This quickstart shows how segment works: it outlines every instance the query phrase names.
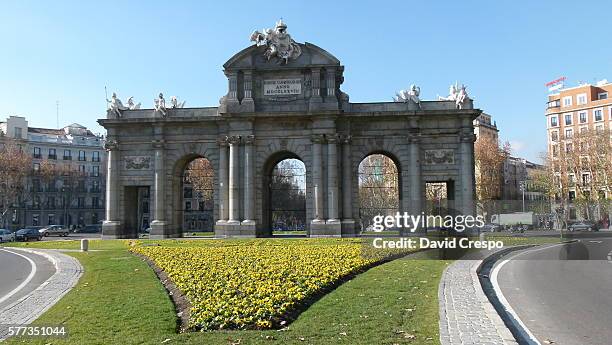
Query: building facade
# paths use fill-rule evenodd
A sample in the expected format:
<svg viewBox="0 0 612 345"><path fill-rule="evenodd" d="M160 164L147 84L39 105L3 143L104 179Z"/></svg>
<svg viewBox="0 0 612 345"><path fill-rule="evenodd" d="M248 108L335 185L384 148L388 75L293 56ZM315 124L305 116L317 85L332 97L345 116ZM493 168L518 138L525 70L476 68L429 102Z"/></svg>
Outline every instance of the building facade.
<svg viewBox="0 0 612 345"><path fill-rule="evenodd" d="M0 124L0 131L8 138L14 140L32 155L32 172L28 178L25 194L10 218L9 228L19 228L25 226L42 226L58 224L74 227L100 223L104 218L105 165L104 137L93 133L85 127L75 123L60 129L30 127L27 120L23 117L12 116ZM42 176L41 169L42 164L48 164L53 168L54 174Z"/></svg>
<svg viewBox="0 0 612 345"><path fill-rule="evenodd" d="M499 130L497 126L496 122L492 121L492 115L482 112L473 122L474 128L474 133L476 136L476 141L482 138L489 138L495 142L499 142Z"/></svg>
<svg viewBox="0 0 612 345"><path fill-rule="evenodd" d="M207 158L214 168L213 214L215 235L219 237L258 237L271 235L276 200L270 187L275 165L286 159L297 159L305 165L306 202L305 213L307 235L315 237L355 236L358 231L358 164L370 154L385 154L396 164L400 181L400 210L419 215L424 208L426 183L443 183L447 186L449 203L457 213L474 215L474 147L473 120L481 113L466 95L438 101L419 101L418 95L403 102L351 103L347 94L341 91L344 68L336 57L313 44L294 42L286 33L286 26L281 22L275 28L251 37L257 42L232 57L223 65L228 87L218 106L197 108L165 107L161 94L154 109L111 109L99 123L107 129L107 176L106 219L103 225L103 236L107 238L135 238L138 227L137 210L140 204L138 189L149 189L152 203L151 238L180 237L184 231L185 200L183 175L187 165L196 158Z"/></svg>
<svg viewBox="0 0 612 345"><path fill-rule="evenodd" d="M554 93L549 95L545 114L547 125L547 138L548 153L552 163L571 156L576 156L575 161L586 162L592 159L591 154L592 150L585 146L583 134L591 132L598 136L609 136L612 141L612 84L605 80L593 84L582 84L575 87L563 88ZM592 173L598 173L586 168L581 170L572 169L562 173L567 174L568 186L567 195L559 195L558 199L569 200L569 220L587 217L576 212L573 202L578 192L577 188L589 189L589 185L593 178ZM597 190L587 190L588 193L596 193L602 198L611 198L612 187L606 183L597 185ZM603 210L594 218L609 219L609 210ZM561 180L562 176L558 173L557 179ZM576 166L583 165L577 162Z"/></svg>

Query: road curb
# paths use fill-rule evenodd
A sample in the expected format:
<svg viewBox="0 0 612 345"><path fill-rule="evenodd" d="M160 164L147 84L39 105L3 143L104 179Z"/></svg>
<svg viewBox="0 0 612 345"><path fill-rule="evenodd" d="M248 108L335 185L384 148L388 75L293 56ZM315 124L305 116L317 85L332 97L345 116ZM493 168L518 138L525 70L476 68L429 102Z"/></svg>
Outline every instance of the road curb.
<svg viewBox="0 0 612 345"><path fill-rule="evenodd" d="M507 331L510 332L519 344L538 345L542 344L537 339L515 313L513 308L505 298L495 279L497 274L494 270L495 265L499 259L511 253L518 251L541 246L541 245L532 244L528 245L521 245L505 248L484 258L474 273L478 276L482 290L486 296L492 308L494 308L493 312L497 313ZM564 244L576 242L576 240L562 241L558 244ZM491 276L491 271L494 275L493 279Z"/></svg>
<svg viewBox="0 0 612 345"><path fill-rule="evenodd" d="M42 256L51 262L55 268L55 273L37 288L10 305L0 310L0 319L4 325L23 325L30 324L51 307L76 285L83 272L83 268L77 259L73 257L54 250L30 249L10 247L10 250L26 252ZM8 337L8 329L4 329L0 328L0 342Z"/></svg>

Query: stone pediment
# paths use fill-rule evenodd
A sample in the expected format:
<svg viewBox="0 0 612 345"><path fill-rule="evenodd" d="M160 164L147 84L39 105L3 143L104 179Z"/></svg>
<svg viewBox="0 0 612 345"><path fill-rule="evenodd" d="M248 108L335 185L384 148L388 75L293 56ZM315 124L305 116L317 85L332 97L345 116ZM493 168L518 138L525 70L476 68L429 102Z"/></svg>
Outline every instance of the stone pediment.
<svg viewBox="0 0 612 345"><path fill-rule="evenodd" d="M223 66L226 71L245 69L278 69L283 70L295 68L302 68L315 65L322 66L339 66L341 61L325 50L313 44L307 42L303 44L298 43L302 50L302 54L295 60L291 60L286 64L281 64L275 59L268 60L264 55L266 48L265 46L252 45L242 50L227 61Z"/></svg>
<svg viewBox="0 0 612 345"><path fill-rule="evenodd" d="M342 104L348 102L348 96L339 90L343 80L343 67L338 59L328 52L313 44L292 42L293 54L289 57L269 56L270 46L254 44L237 53L224 64L224 72L228 79L228 92L220 101L219 112L223 114L265 112L304 112L333 111L342 109Z"/></svg>

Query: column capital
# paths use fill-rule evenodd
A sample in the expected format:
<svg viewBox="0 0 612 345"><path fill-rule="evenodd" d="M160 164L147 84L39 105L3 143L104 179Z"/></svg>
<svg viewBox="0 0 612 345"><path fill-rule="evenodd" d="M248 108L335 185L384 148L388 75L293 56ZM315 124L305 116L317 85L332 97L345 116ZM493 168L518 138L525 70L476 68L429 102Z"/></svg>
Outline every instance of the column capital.
<svg viewBox="0 0 612 345"><path fill-rule="evenodd" d="M104 149L107 151L111 151L116 150L119 148L119 145L117 141L113 139L107 140L109 139L107 139L104 145Z"/></svg>
<svg viewBox="0 0 612 345"><path fill-rule="evenodd" d="M247 145L251 145L253 144L255 140L255 136L253 135L247 135L242 138L244 144Z"/></svg>
<svg viewBox="0 0 612 345"><path fill-rule="evenodd" d="M410 134L407 138L408 143L413 144L419 144L421 140L421 138L420 134L416 133Z"/></svg>
<svg viewBox="0 0 612 345"><path fill-rule="evenodd" d="M165 141L163 140L153 140L152 143L152 147L156 149L164 149L165 147Z"/></svg>
<svg viewBox="0 0 612 345"><path fill-rule="evenodd" d="M313 134L311 137L311 141L314 143L318 144L322 144L325 143L325 135L323 134Z"/></svg>
<svg viewBox="0 0 612 345"><path fill-rule="evenodd" d="M339 139L342 144L350 144L352 140L352 135L348 134L342 134L344 135L340 135L340 139Z"/></svg>
<svg viewBox="0 0 612 345"><path fill-rule="evenodd" d="M341 139L341 137L339 134L333 133L335 134L326 134L325 136L329 144L334 144L338 143Z"/></svg>
<svg viewBox="0 0 612 345"><path fill-rule="evenodd" d="M237 135L232 135L234 136L229 136L228 139L229 145L232 146L240 144L241 141L241 137Z"/></svg>
<svg viewBox="0 0 612 345"><path fill-rule="evenodd" d="M217 139L217 143L218 145L223 147L228 145L229 137L227 136L222 136Z"/></svg>

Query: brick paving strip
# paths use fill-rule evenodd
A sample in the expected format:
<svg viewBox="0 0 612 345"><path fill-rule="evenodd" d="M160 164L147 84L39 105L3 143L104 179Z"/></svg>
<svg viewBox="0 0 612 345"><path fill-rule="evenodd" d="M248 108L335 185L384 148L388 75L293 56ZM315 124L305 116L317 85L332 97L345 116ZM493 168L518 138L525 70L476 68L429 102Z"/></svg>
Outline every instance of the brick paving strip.
<svg viewBox="0 0 612 345"><path fill-rule="evenodd" d="M43 256L53 264L56 270L53 275L36 289L12 304L0 310L0 319L2 324L7 325L25 325L29 324L35 320L64 296L69 291L74 287L80 278L83 272L83 268L76 258L63 254L56 250L29 249L17 248L12 248L10 250L23 251ZM6 339L8 334L8 329L0 328L0 341Z"/></svg>
<svg viewBox="0 0 612 345"><path fill-rule="evenodd" d="M512 334L494 308L483 291L478 276L477 271L483 261L481 258L457 260L447 267L443 273L439 288L440 343L444 345L496 344L513 345L518 344ZM487 256L492 254L496 251L488 251Z"/></svg>

